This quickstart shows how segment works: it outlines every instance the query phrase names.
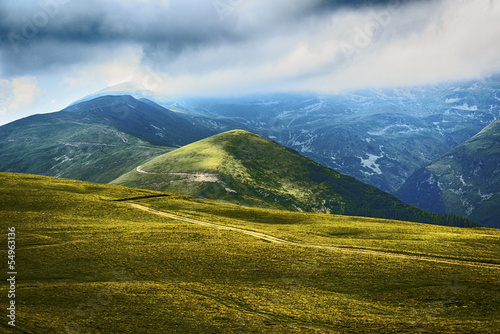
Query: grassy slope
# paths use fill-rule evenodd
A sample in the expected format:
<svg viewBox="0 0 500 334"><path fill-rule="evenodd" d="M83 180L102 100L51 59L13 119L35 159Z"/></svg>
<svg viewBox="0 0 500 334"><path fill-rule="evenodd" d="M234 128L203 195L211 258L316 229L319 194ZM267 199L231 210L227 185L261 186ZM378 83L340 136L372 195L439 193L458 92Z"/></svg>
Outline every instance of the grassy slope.
<svg viewBox="0 0 500 334"><path fill-rule="evenodd" d="M48 115L38 115L3 126L0 135L0 170L7 172L22 172L106 183L114 179L132 168L172 149L173 148L155 146L126 133L117 130L113 127L101 124L77 122L63 117L55 117L53 113Z"/></svg>
<svg viewBox="0 0 500 334"><path fill-rule="evenodd" d="M447 222L437 221L437 217L405 204L394 197L376 188L356 180L350 176L342 175L268 139L242 130L233 130L204 139L158 157L141 166L142 170L151 174L141 173L135 169L112 181L112 184L179 193L242 205L255 207L274 208L298 211L327 213L388 218L447 225ZM167 173L201 172L199 171L214 173L224 183L182 181L182 176ZM234 191L227 191L227 187Z"/></svg>
<svg viewBox="0 0 500 334"><path fill-rule="evenodd" d="M0 174L0 221L4 246L8 226L16 226L17 250L17 329L29 333L59 333L63 332L100 333L132 332L137 333L389 333L393 332L492 333L500 326L500 299L499 270L339 252L273 244L234 232L187 224L133 209L124 201L113 200L155 195L157 192L18 174ZM178 214L229 225L240 226L299 241L378 249L500 263L500 231L487 229L461 229L373 219L243 208L177 195L134 201ZM5 308L7 301L5 295L0 300L0 307ZM6 258L6 247L1 247L1 255ZM6 272L4 260L1 271Z"/></svg>

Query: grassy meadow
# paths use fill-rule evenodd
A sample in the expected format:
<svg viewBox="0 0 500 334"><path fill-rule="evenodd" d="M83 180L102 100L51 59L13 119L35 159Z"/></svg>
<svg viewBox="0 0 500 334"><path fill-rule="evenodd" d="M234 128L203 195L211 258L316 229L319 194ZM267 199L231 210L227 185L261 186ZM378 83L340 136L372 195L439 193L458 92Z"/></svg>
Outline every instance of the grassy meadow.
<svg viewBox="0 0 500 334"><path fill-rule="evenodd" d="M318 333L494 333L500 326L500 269L494 269L304 247L271 243L241 233L187 223L132 208L129 203L136 203L163 211L214 223L257 231L288 240L312 244L341 246L500 264L500 231L482 228L464 229L376 219L245 208L172 194L21 174L0 173L1 273L7 273L7 227L16 227L16 327L9 326L5 314L0 327L0 333ZM8 308L7 285L4 279L0 308Z"/></svg>

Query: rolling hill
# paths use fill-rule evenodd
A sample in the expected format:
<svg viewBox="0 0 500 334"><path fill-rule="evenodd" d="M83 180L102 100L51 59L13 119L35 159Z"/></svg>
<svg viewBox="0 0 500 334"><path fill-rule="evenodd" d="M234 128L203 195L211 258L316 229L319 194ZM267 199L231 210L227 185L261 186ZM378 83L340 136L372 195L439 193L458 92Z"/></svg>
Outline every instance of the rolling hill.
<svg viewBox="0 0 500 334"><path fill-rule="evenodd" d="M139 164L170 150L215 133L207 128L194 125L179 116L175 113L147 100L138 100L130 96L104 96L74 104L59 112L31 116L0 127L0 171L29 173L106 183L114 179Z"/></svg>
<svg viewBox="0 0 500 334"><path fill-rule="evenodd" d="M398 192L398 197L407 202L425 209L443 213L447 212L471 218L484 226L500 228L500 119L488 126L472 138L427 166L414 173Z"/></svg>
<svg viewBox="0 0 500 334"><path fill-rule="evenodd" d="M464 229L377 219L246 208L166 193L23 174L0 173L0 229L15 228L16 293L15 300L15 327L8 325L6 317L0 324L1 333L268 333L458 333L494 333L500 326L500 268L500 230L482 228ZM6 311L11 301L6 293L0 300L0 307ZM7 261L2 261L1 269L7 273ZM6 246L0 251L7 260ZM2 239L7 246L6 231Z"/></svg>
<svg viewBox="0 0 500 334"><path fill-rule="evenodd" d="M349 176L342 175L268 139L243 130L233 130L196 142L160 156L134 169L111 182L113 184L178 193L207 198L245 206L275 208L299 211L316 212L396 219L430 223L453 224L468 224L472 222L461 221L458 217L442 217L426 213L415 207L411 207L375 187L360 182Z"/></svg>

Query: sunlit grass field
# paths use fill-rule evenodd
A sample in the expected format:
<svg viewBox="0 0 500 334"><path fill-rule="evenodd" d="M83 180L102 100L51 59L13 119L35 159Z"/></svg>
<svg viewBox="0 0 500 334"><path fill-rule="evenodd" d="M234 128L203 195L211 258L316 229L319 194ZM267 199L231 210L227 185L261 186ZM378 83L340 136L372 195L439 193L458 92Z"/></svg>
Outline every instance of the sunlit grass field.
<svg viewBox="0 0 500 334"><path fill-rule="evenodd" d="M500 231L495 229L479 228L470 229L413 223L380 219L308 213L300 213L284 211L247 208L216 203L200 199L195 199L178 195L174 195L167 198L156 198L138 202L156 209L206 221L268 233L290 241L323 245L351 247L409 254L451 258L500 264Z"/></svg>
<svg viewBox="0 0 500 334"><path fill-rule="evenodd" d="M489 229L464 229L373 219L244 208L176 195L153 197L162 194L157 192L27 175L0 173L1 270L5 277L7 270L7 227L16 226L16 327L10 327L4 314L0 332L11 333L495 333L500 327L500 270L278 244L271 243L241 233L185 223L132 208L129 203L133 202L159 210L214 223L258 231L288 240L312 244L343 246L500 264L500 231ZM7 309L7 283L3 280L0 308Z"/></svg>

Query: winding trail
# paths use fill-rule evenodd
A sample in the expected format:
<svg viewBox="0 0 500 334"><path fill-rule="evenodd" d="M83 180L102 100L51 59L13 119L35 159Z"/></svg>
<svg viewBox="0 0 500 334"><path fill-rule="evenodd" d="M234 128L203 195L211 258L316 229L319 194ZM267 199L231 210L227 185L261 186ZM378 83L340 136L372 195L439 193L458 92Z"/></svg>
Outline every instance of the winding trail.
<svg viewBox="0 0 500 334"><path fill-rule="evenodd" d="M161 216L190 223L215 228L234 231L255 237L270 242L288 245L322 249L327 249L344 252L368 254L372 255L392 257L440 263L485 268L500 270L500 265L469 261L443 258L438 258L427 256L405 254L371 250L333 246L319 245L294 242L282 239L266 234L249 230L221 225L202 221L152 209L135 203L129 203L132 207Z"/></svg>

